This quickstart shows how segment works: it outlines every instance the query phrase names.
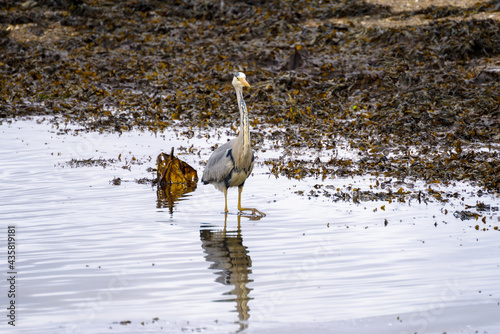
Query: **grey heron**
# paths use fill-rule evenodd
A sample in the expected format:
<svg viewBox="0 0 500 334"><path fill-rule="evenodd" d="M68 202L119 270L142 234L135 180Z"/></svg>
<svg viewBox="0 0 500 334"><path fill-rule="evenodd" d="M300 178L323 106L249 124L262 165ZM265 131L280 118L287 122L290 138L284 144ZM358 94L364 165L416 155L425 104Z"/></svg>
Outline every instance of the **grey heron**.
<svg viewBox="0 0 500 334"><path fill-rule="evenodd" d="M240 130L237 138L231 140L218 147L212 154L208 161L202 176L202 180L203 184L213 184L215 188L223 192L225 197L225 213L228 213L227 202L227 196L228 188L233 187L238 187L238 211L252 211L252 215L257 215L265 216L265 214L255 208L245 208L241 206L241 195L244 184L246 180L252 171L254 163L254 157L251 146L248 115L247 108L243 98L243 86L250 87L246 79L246 74L239 72L234 75L232 82L236 92L238 106L240 113Z"/></svg>

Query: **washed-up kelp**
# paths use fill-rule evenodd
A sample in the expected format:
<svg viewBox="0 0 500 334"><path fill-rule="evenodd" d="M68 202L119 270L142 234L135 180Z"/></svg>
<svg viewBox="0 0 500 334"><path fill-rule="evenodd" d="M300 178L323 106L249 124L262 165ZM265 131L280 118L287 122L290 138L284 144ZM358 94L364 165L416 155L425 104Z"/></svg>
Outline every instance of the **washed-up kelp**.
<svg viewBox="0 0 500 334"><path fill-rule="evenodd" d="M168 207L172 214L174 205L180 198L186 194L195 190L197 186L198 178L196 170L194 169L188 164L174 156L174 148L172 148L170 155L164 153L160 153L157 158L157 178L158 176L157 203L157 207Z"/></svg>
<svg viewBox="0 0 500 334"><path fill-rule="evenodd" d="M158 184L162 185L170 183L171 184L178 184L197 183L198 181L197 171L188 164L174 156L174 148L172 148L170 155L166 154L163 152L158 155L157 160L157 168Z"/></svg>

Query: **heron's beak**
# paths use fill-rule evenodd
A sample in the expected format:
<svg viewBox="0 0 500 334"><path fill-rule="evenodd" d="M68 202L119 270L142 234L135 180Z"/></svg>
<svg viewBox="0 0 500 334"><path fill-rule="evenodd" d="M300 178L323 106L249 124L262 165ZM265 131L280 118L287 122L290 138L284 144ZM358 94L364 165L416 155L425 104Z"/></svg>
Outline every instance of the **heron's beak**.
<svg viewBox="0 0 500 334"><path fill-rule="evenodd" d="M241 78L239 78L240 82L247 87L250 87L249 83L245 80L247 79Z"/></svg>

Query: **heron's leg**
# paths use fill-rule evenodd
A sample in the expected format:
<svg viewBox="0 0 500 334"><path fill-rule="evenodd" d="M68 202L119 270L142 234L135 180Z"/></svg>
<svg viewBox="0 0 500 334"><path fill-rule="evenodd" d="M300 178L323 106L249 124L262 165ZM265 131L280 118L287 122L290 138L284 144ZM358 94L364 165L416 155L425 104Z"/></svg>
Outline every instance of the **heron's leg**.
<svg viewBox="0 0 500 334"><path fill-rule="evenodd" d="M229 213L228 212L227 201L227 188L224 188L225 204L225 214Z"/></svg>
<svg viewBox="0 0 500 334"><path fill-rule="evenodd" d="M267 215L260 211L255 208L243 208L241 205L241 195L243 187L242 185L238 187L238 210L241 211L252 211L252 215L253 215L257 214L261 216L265 216Z"/></svg>

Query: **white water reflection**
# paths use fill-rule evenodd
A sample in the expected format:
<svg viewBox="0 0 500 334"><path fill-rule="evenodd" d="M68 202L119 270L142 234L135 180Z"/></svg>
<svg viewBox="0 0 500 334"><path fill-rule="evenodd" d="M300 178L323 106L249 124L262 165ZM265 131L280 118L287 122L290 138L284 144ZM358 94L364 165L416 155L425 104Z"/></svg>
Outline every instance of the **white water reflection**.
<svg viewBox="0 0 500 334"><path fill-rule="evenodd" d="M132 180L152 176L146 167L154 167L156 155L161 151L169 152L172 146L187 148L181 158L200 172L210 153L210 146L224 138L184 135L179 130L157 135L140 132L117 134L81 133L65 134L45 123L21 121L0 126L0 215L3 226L16 225L18 234L19 316L15 330L1 320L0 331L25 333L44 332L50 333L159 332L180 333L193 330L213 333L322 332L349 333L387 333L500 331L500 289L496 281L500 274L500 255L498 211L484 212L485 220L458 220L452 213L478 201L498 207L498 197L484 195L477 198L477 190L460 183L451 190L462 194L446 203L332 202L330 198L296 195L297 190L307 194L317 184L343 189L348 186L366 189L376 181L367 177L325 180L305 179L300 181L270 176L265 166L257 165L242 194L247 205L261 208L268 216L256 222L236 215L237 189L230 189L227 222L223 213L224 197L210 186L200 185L170 209L158 204L157 190ZM90 158L108 160L107 166L71 168L69 160ZM116 176L124 181L118 186L110 182ZM5 250L5 231L0 248ZM6 283L3 279L0 290L5 292ZM488 231L475 230L475 224Z"/></svg>

